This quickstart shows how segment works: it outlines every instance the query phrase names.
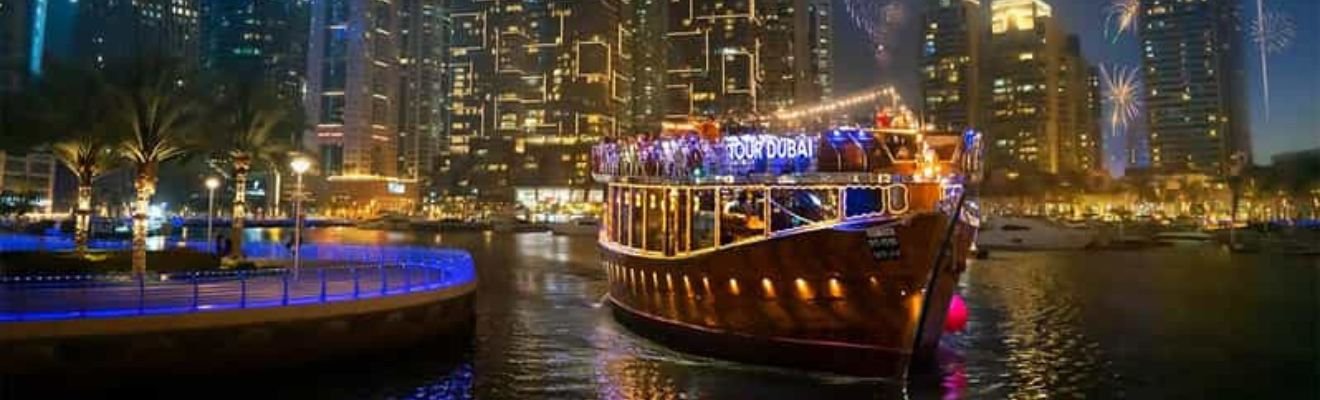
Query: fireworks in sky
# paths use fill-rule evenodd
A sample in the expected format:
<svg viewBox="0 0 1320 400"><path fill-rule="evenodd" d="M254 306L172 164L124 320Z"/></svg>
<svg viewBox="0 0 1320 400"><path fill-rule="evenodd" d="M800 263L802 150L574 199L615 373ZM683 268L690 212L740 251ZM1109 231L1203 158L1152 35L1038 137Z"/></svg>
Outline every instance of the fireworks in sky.
<svg viewBox="0 0 1320 400"><path fill-rule="evenodd" d="M874 55L879 63L884 64L889 61L891 52L889 45L906 16L906 10L901 2L894 0L845 0L846 9L852 22L866 34L868 42L874 47Z"/></svg>
<svg viewBox="0 0 1320 400"><path fill-rule="evenodd" d="M1111 38L1116 42L1121 35L1125 32L1130 32L1134 33L1140 20L1141 10L1140 0L1110 0L1110 4L1105 9L1106 18L1105 21L1105 35Z"/></svg>
<svg viewBox="0 0 1320 400"><path fill-rule="evenodd" d="M1296 27L1291 17L1281 12L1273 11L1267 12L1263 5L1263 0L1256 0L1256 18L1249 28L1248 33L1257 46L1261 67L1261 72L1265 118L1267 122L1270 117L1270 98L1269 67L1268 59L1271 54L1277 54L1282 52L1290 46L1295 36Z"/></svg>
<svg viewBox="0 0 1320 400"><path fill-rule="evenodd" d="M1141 99L1143 87L1139 75L1140 69L1134 67L1101 65L1100 71L1104 91L1103 95L1104 101L1109 107L1109 122L1111 129L1115 134L1125 129L1140 116L1142 105Z"/></svg>
<svg viewBox="0 0 1320 400"><path fill-rule="evenodd" d="M1281 12L1275 11L1267 11L1263 16L1253 23L1250 31L1253 41L1262 47L1266 54L1276 54L1282 52L1291 46L1296 34L1296 26L1291 17Z"/></svg>

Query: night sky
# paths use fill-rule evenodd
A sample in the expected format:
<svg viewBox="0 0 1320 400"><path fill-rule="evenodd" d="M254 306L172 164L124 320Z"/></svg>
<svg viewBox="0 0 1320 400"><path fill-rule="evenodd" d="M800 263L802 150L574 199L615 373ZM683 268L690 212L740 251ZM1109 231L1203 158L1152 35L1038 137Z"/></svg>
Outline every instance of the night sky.
<svg viewBox="0 0 1320 400"><path fill-rule="evenodd" d="M1265 114L1258 54L1253 46L1246 52L1244 62L1248 69L1248 105L1256 164L1268 164L1271 155L1281 152L1320 147L1320 0L1265 0L1265 8L1288 14L1296 24L1296 36L1290 48L1269 58L1270 66L1272 109L1267 121ZM919 46L921 41L920 22L923 0L870 0L884 3L899 2L905 7L905 16L887 48L893 52L886 63L880 64L871 56L873 47L850 19L843 0L834 0L836 55L836 94L845 94L859 89L887 83L897 86L908 105L917 106L919 95L917 83ZM1116 64L1139 67L1139 43L1134 34L1126 33L1116 43L1104 37L1103 29L1105 0L1047 0L1066 31L1079 34L1085 55L1090 63ZM1121 150L1119 138L1106 127L1108 152L1113 159ZM1255 0L1243 0L1244 18L1255 18ZM1124 166L1120 163L1111 164L1111 171L1118 173Z"/></svg>

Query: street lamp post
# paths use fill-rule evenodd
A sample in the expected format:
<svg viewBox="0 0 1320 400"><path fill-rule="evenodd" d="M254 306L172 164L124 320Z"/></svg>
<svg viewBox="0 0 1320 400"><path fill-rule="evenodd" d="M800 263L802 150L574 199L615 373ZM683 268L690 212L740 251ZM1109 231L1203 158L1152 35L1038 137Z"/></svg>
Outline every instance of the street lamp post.
<svg viewBox="0 0 1320 400"><path fill-rule="evenodd" d="M213 229L214 192L220 183L218 179L214 177L208 177L205 181L205 185L208 190L208 202L207 223L207 227L205 240L209 243L213 243L212 239Z"/></svg>
<svg viewBox="0 0 1320 400"><path fill-rule="evenodd" d="M300 249L303 220L302 205L304 196L303 179L303 174L310 169L310 161L302 157L298 157L291 161L290 166L293 171L296 175L296 181L295 188L296 192L295 201L295 226L293 250L294 261L293 268L295 277L300 267Z"/></svg>

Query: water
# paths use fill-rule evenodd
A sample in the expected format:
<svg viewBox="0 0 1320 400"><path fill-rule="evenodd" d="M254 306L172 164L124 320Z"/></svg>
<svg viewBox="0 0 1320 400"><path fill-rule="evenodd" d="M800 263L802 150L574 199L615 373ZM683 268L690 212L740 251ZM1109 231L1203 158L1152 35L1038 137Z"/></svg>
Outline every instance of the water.
<svg viewBox="0 0 1320 400"><path fill-rule="evenodd" d="M409 234L329 228L311 232L311 242L404 243L459 247L473 253L481 280L473 344L443 339L462 356L421 350L266 374L263 379L237 378L224 385L205 384L210 395L298 398L662 399L945 398L1238 398L1317 397L1320 292L1318 259L1229 254L1213 249L1165 249L1141 252L995 253L990 259L974 261L960 289L971 310L966 331L947 337L940 355L940 370L901 381L856 378L752 366L678 353L632 334L614 322L607 308L598 303L606 289L593 238L561 237L537 233L512 235L475 233ZM259 237L278 238L281 232L267 229Z"/></svg>

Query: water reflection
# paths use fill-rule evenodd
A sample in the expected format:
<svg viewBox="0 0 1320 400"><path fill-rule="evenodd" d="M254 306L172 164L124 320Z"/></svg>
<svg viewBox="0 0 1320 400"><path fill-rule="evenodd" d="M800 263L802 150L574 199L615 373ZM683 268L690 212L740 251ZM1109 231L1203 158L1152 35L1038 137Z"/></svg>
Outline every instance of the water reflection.
<svg viewBox="0 0 1320 400"><path fill-rule="evenodd" d="M278 391L250 387L251 393L291 393L290 397L348 398L615 399L989 398L1074 397L1202 398L1207 397L1266 398L1289 396L1316 398L1315 380L1317 277L1320 267L1315 259L1230 255L1213 249L1102 253L996 253L991 259L977 261L965 275L960 289L971 315L965 332L946 337L937 372L917 375L904 382L854 378L752 366L687 355L642 339L615 323L608 307L597 307L608 281L598 262L594 238L540 234L451 233L414 235L341 228L310 229L309 242L408 243L464 248L473 254L481 278L473 343L456 343L471 352L455 362L437 354L402 363L395 358L333 374L318 370L288 372L299 378L276 384ZM287 240L287 230L253 230L261 240ZM673 283L696 286L719 284L695 279L684 283L675 275Z"/></svg>

